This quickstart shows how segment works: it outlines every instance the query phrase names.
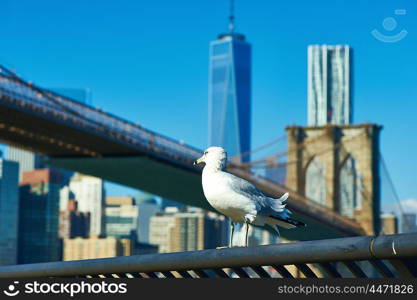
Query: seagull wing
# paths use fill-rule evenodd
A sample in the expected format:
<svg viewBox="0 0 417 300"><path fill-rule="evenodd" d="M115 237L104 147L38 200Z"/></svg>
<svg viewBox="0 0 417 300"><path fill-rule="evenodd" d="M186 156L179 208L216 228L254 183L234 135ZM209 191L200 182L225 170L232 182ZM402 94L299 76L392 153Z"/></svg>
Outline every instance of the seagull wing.
<svg viewBox="0 0 417 300"><path fill-rule="evenodd" d="M255 201L259 199L259 200L265 198L266 196L251 183L246 180L229 173L223 171L224 175L224 179L230 187L231 189L237 193L242 194L249 198L253 199Z"/></svg>
<svg viewBox="0 0 417 300"><path fill-rule="evenodd" d="M251 183L246 180L224 171L224 178L227 183L236 193L243 194L254 202L258 214L267 217L267 222L271 225L279 225L285 228L292 228L305 226L305 224L291 218L290 216L291 212L286 207L286 201L288 197L288 193L285 193L281 198L277 199L271 198L266 196Z"/></svg>

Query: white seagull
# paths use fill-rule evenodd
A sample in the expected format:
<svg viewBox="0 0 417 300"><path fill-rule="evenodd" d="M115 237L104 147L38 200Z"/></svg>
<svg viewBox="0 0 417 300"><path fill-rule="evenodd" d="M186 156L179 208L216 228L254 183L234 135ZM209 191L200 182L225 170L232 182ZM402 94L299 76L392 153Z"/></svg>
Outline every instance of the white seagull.
<svg viewBox="0 0 417 300"><path fill-rule="evenodd" d="M205 197L212 207L222 214L231 219L231 234L229 247L233 247L234 222L246 224L246 232L245 245L248 246L248 234L249 224L260 226L270 226L279 234L278 225L284 228L293 228L306 226L305 224L290 217L291 212L285 207L288 193L285 193L280 199L274 199L266 196L253 185L249 182L225 171L227 156L226 151L220 147L209 147L200 158L192 164L197 165L205 163L202 175L202 184Z"/></svg>

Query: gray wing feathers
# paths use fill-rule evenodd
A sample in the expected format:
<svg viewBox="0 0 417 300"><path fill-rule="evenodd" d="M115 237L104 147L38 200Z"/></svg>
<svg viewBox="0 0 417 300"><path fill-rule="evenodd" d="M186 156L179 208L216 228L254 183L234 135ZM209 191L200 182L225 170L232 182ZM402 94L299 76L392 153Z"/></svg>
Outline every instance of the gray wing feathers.
<svg viewBox="0 0 417 300"><path fill-rule="evenodd" d="M226 179L234 183L229 185L233 188L232 189L241 194L246 194L250 199L254 196L259 197L265 197L262 192L257 189L254 185L247 181L232 174L224 172L226 173L223 174L227 174Z"/></svg>
<svg viewBox="0 0 417 300"><path fill-rule="evenodd" d="M268 216L273 215L277 215L284 219L289 217L290 211L284 207L286 207L286 201L289 195L290 194L286 193L281 197L277 199L271 198L266 196L252 184L249 182L232 174L226 172L223 174L227 174L224 178L234 183L230 185L238 194L245 194L249 198L253 199L257 208L258 212L262 215Z"/></svg>

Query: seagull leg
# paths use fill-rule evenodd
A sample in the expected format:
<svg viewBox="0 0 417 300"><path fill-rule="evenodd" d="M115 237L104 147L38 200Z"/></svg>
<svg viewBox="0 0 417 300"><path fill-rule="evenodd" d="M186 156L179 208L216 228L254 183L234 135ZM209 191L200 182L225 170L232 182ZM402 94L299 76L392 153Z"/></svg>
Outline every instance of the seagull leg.
<svg viewBox="0 0 417 300"><path fill-rule="evenodd" d="M234 227L234 223L235 222L231 221L231 228L230 226L231 230L230 239L229 246L230 248L233 247L233 243Z"/></svg>
<svg viewBox="0 0 417 300"><path fill-rule="evenodd" d="M246 228L246 233L245 242L245 246L248 247L248 236L249 226L249 222L247 221L245 222Z"/></svg>

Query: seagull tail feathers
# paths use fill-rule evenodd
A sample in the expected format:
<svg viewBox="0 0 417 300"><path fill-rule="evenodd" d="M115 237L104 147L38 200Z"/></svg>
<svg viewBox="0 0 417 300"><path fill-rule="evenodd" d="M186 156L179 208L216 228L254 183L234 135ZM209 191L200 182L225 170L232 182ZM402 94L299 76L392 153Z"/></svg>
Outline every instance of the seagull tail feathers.
<svg viewBox="0 0 417 300"><path fill-rule="evenodd" d="M281 212L285 210L286 204L287 198L288 200L289 195L290 194L286 193L284 195L277 199L272 198L268 198L270 199L270 204L272 209L277 212Z"/></svg>
<svg viewBox="0 0 417 300"><path fill-rule="evenodd" d="M277 199L271 199L271 206L274 212L269 215L268 222L270 224L277 225L287 229L299 227L304 227L307 225L300 221L294 219L290 217L291 213L286 207L286 202L289 196L289 193L285 193L284 195Z"/></svg>

